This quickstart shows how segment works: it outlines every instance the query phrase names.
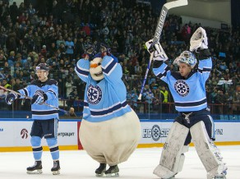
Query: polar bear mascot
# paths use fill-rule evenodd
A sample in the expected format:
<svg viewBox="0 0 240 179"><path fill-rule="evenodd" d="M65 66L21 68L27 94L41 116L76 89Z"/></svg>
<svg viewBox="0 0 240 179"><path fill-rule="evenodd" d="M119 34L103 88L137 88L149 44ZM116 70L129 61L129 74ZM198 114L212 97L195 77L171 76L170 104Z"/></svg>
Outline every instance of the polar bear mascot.
<svg viewBox="0 0 240 179"><path fill-rule="evenodd" d="M118 164L127 160L136 148L141 136L141 131L140 120L136 114L127 103L126 98L126 88L122 80L122 68L117 59L110 53L110 49L103 45L101 45L100 51L101 52L92 57L93 51L92 47L88 48L87 52L82 59L78 60L75 70L80 79L86 83L84 98L84 103L83 118L80 129L79 136L83 147L90 156L100 164L98 168L95 170L96 176L111 176L119 176L119 171ZM110 167L106 170L107 164Z"/></svg>

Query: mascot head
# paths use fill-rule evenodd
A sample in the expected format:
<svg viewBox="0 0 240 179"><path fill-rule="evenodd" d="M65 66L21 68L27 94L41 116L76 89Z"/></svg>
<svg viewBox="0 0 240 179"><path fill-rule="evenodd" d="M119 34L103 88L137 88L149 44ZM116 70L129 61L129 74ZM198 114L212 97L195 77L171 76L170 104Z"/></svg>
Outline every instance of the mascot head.
<svg viewBox="0 0 240 179"><path fill-rule="evenodd" d="M96 54L90 62L90 74L92 78L96 81L101 81L104 77L101 64L103 59L102 60L101 53L97 53L99 54Z"/></svg>

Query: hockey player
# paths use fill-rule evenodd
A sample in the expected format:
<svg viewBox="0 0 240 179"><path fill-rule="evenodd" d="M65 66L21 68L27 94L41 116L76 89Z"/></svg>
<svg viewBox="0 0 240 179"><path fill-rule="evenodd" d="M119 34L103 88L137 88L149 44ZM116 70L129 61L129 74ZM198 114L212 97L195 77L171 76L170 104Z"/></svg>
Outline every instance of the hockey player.
<svg viewBox="0 0 240 179"><path fill-rule="evenodd" d="M104 46L101 46L101 53L99 53L92 58L92 51L88 51L84 58L78 61L75 70L77 74L86 84L84 100L83 120L81 124L79 136L83 147L93 159L100 163L99 167L95 171L96 176L119 176L119 171L118 164L127 160L135 149L140 139L140 122L138 117L136 114L126 102L126 87L121 79L122 75L122 69L116 58L109 53L109 49ZM110 167L106 170L107 164Z"/></svg>
<svg viewBox="0 0 240 179"><path fill-rule="evenodd" d="M188 151L188 146L191 141L194 143L196 150L207 172L207 178L210 179L214 178L215 179L225 178L227 168L223 162L219 151L213 142L214 138L214 124L207 106L207 101L206 97L205 84L210 74L212 67L212 61L208 47L208 43L206 31L200 27L193 34L190 41L190 51L185 51L180 54L180 56L175 59L174 63L176 63L180 71L171 71L166 63L167 57L159 42L152 49L151 40L146 43L149 50L154 49L153 55L154 59L153 70L154 75L167 83L175 103L175 108L179 113L172 126L163 148L159 165L155 169L153 173L163 179L169 179L173 177L182 170L184 159L184 152Z"/></svg>
<svg viewBox="0 0 240 179"><path fill-rule="evenodd" d="M38 80L31 82L31 84L26 87L17 91L23 95L21 96L12 92L7 95L6 100L7 104L11 105L13 101L19 98L30 97L32 98L31 105L32 116L33 122L31 132L31 142L35 164L27 168L27 173L30 174L35 173L42 174L42 160L41 162L42 154L43 149L41 145L41 140L43 136L46 140L48 145L49 146L53 161L53 166L51 170L54 175L60 174L59 169L60 171L59 154L59 149L57 140L58 122L59 116L57 110L43 104L45 102L50 105L58 107L58 82L52 79L48 79L49 69L48 65L45 63L41 63L36 66L36 73Z"/></svg>

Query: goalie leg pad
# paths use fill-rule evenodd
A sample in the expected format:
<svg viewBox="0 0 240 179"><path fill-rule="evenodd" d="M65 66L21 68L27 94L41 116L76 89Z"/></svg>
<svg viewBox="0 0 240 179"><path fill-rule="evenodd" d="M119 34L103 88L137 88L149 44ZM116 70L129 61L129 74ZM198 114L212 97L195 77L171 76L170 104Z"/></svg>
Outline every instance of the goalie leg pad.
<svg viewBox="0 0 240 179"><path fill-rule="evenodd" d="M175 172L176 170L176 174L177 173L181 172L182 170L185 159L185 157L184 153L188 151L189 147L190 146L183 146L181 154L178 161L177 159L176 162L176 166L175 164L176 168Z"/></svg>
<svg viewBox="0 0 240 179"><path fill-rule="evenodd" d="M189 130L188 128L182 125L177 122L174 122L169 133L165 143L163 149L160 160L160 164L156 167L153 173L162 178L170 178L177 174L180 170L181 171L184 159L184 156L182 156L184 149L186 152L186 147L184 147L184 143L186 139L187 133L188 135Z"/></svg>
<svg viewBox="0 0 240 179"><path fill-rule="evenodd" d="M225 163L223 163L221 155L219 151L211 139L209 138L204 122L200 121L190 128L190 132L197 152L208 174L207 173L207 178L210 179L217 177L225 176L226 174L227 166L226 168Z"/></svg>

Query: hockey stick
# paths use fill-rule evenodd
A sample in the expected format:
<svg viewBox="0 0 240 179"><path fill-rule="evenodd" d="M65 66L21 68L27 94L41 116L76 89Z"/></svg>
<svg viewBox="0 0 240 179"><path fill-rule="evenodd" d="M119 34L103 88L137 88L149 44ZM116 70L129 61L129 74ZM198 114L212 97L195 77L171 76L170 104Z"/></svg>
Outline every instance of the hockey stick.
<svg viewBox="0 0 240 179"><path fill-rule="evenodd" d="M32 100L32 98L28 96L22 94L16 91L6 88L2 86L0 86L0 88L6 91L8 91L19 95L22 96L26 99L28 99ZM50 107L63 112L66 114L68 113L68 112L55 106L49 104L44 102L45 103L41 103L43 104Z"/></svg>
<svg viewBox="0 0 240 179"><path fill-rule="evenodd" d="M151 62L153 58L153 53L150 54L150 58L145 74L144 79L142 84L140 93L138 99L139 100L141 100L143 92L144 87L146 82L149 70L150 70Z"/></svg>
<svg viewBox="0 0 240 179"><path fill-rule="evenodd" d="M164 4L161 10L160 17L159 17L157 26L154 34L152 46L153 46L160 41L160 37L163 29L164 24L168 11L173 8L188 5L188 0L173 0L175 1L168 2ZM139 100L141 100L143 91L145 85L149 70L150 69L153 58L153 53L152 51L150 57L146 72L145 73L144 79L142 84L140 93L138 99Z"/></svg>

